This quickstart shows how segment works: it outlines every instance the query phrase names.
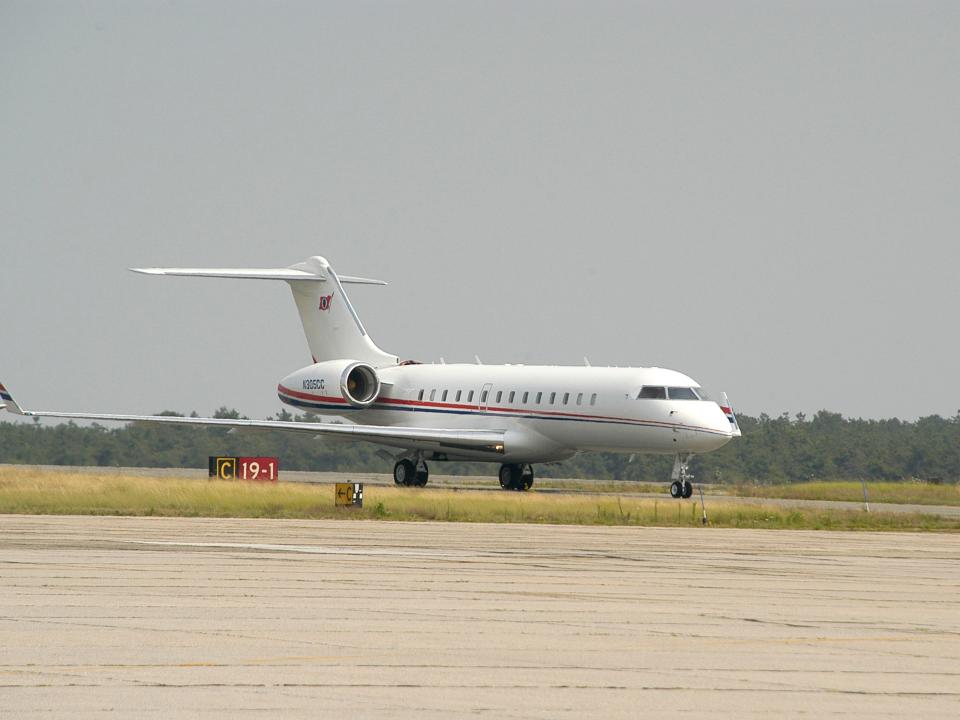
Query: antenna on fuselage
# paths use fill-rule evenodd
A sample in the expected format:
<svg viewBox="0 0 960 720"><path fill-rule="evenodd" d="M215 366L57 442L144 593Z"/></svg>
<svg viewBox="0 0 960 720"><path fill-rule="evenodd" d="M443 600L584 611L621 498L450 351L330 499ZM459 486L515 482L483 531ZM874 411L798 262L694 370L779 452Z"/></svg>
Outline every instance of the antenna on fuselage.
<svg viewBox="0 0 960 720"><path fill-rule="evenodd" d="M483 364L480 359L478 355L475 354L475 360L477 365L481 365Z"/></svg>
<svg viewBox="0 0 960 720"><path fill-rule="evenodd" d="M591 367L591 363L590 362L586 356L583 357L584 365L587 367Z"/></svg>

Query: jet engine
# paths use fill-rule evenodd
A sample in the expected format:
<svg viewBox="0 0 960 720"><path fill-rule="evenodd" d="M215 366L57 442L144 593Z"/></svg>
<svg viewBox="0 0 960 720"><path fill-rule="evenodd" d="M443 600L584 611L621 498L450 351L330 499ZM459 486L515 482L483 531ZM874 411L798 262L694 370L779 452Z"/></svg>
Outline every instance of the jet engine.
<svg viewBox="0 0 960 720"><path fill-rule="evenodd" d="M288 404L307 409L314 408L333 409L338 402L342 405L343 401L356 408L367 408L375 402L381 391L381 383L375 368L364 362L345 360L332 360L308 366L293 373L282 380L278 387L278 393L281 400Z"/></svg>
<svg viewBox="0 0 960 720"><path fill-rule="evenodd" d="M354 407L366 407L372 404L380 394L381 386L379 378L374 368L366 363L355 362L346 366L343 370L340 377L340 389L343 396Z"/></svg>

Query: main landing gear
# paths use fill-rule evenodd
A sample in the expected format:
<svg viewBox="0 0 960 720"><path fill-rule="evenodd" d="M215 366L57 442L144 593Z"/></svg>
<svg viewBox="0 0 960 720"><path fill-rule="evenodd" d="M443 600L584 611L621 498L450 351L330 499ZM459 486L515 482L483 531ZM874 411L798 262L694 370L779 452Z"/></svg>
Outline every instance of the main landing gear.
<svg viewBox="0 0 960 720"><path fill-rule="evenodd" d="M534 472L531 464L505 464L500 466L499 475L499 481L502 489L509 490L525 491L530 489L533 484L534 478Z"/></svg>
<svg viewBox="0 0 960 720"><path fill-rule="evenodd" d="M426 462L421 459L416 462L409 459L402 459L395 463L393 474L394 476L395 484L399 486L415 486L422 487L426 485L429 477L429 470Z"/></svg>
<svg viewBox="0 0 960 720"><path fill-rule="evenodd" d="M690 498L693 493L693 488L692 483L693 475L689 472L688 465L692 455L678 455L676 456L672 474L673 482L671 483L670 490L671 497L676 499L683 498Z"/></svg>

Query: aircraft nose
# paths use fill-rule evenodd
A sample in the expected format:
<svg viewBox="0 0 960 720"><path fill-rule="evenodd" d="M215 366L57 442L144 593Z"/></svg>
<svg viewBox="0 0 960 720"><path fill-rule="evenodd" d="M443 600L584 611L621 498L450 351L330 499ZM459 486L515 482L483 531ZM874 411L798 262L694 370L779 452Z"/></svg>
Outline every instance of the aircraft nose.
<svg viewBox="0 0 960 720"><path fill-rule="evenodd" d="M730 423L720 406L715 403L703 403L703 408L700 413L700 420L701 426L706 432L697 433L697 443L700 447L700 452L706 452L718 449L726 444L732 439L733 435Z"/></svg>

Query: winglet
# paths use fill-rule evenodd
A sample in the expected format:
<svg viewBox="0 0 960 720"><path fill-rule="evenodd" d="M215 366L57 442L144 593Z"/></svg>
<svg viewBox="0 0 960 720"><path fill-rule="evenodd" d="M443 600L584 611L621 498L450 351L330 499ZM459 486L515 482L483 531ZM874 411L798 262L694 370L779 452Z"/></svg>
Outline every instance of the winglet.
<svg viewBox="0 0 960 720"><path fill-rule="evenodd" d="M737 420L729 401L726 393L721 393L721 402L720 406L731 425L731 432L734 437L740 437L742 434Z"/></svg>
<svg viewBox="0 0 960 720"><path fill-rule="evenodd" d="M0 398L3 402L0 406L13 414L22 415L28 414L21 407L13 398L5 387L0 382Z"/></svg>

